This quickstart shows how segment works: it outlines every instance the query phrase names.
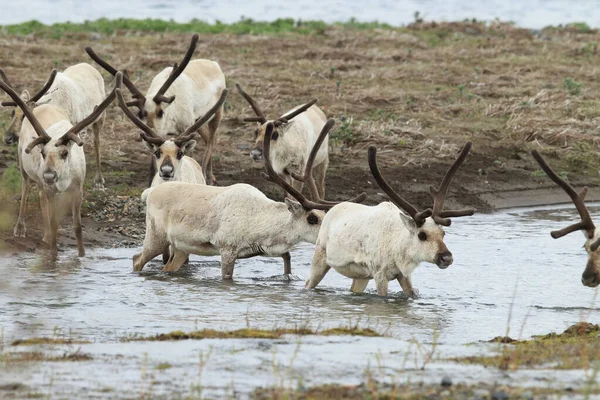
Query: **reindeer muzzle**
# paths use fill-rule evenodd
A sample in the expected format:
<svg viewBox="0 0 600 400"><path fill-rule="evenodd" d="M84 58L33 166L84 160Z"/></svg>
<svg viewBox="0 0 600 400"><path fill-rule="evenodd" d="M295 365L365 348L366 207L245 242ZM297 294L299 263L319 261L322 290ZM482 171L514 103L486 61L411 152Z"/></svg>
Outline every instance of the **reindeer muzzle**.
<svg viewBox="0 0 600 400"><path fill-rule="evenodd" d="M160 168L159 175L162 179L167 180L172 179L174 175L174 170L172 166L170 165L165 165Z"/></svg>
<svg viewBox="0 0 600 400"><path fill-rule="evenodd" d="M594 265L589 265L589 263L582 275L582 283L584 286L591 287L597 287L600 283L600 272L596 269Z"/></svg>
<svg viewBox="0 0 600 400"><path fill-rule="evenodd" d="M436 265L441 269L445 269L453 263L453 256L451 252L449 251L444 251L446 252L438 253L436 261Z"/></svg>
<svg viewBox="0 0 600 400"><path fill-rule="evenodd" d="M17 143L18 141L18 137L12 133L6 132L3 139L4 139L4 143L7 145L11 145Z"/></svg>
<svg viewBox="0 0 600 400"><path fill-rule="evenodd" d="M262 155L263 153L261 149L255 148L254 148L250 153L251 158L255 161L259 161L262 160Z"/></svg>
<svg viewBox="0 0 600 400"><path fill-rule="evenodd" d="M47 170L43 172L43 178L45 183L50 185L55 183L57 180L57 174L55 171Z"/></svg>

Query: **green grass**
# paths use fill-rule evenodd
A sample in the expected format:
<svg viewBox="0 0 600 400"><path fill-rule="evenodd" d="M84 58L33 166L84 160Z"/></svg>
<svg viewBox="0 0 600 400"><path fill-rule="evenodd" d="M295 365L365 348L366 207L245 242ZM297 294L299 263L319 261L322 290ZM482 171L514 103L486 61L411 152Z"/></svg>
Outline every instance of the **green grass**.
<svg viewBox="0 0 600 400"><path fill-rule="evenodd" d="M200 20L194 19L186 23L154 19L119 19L111 20L104 18L93 21L86 21L82 23L58 23L47 25L35 20L17 24L0 26L0 32L11 35L28 35L33 33L58 38L67 33L92 32L111 34L117 31L168 32L192 32L206 34L228 33L233 34L253 34L262 35L288 33L311 34L322 34L328 28L332 26L340 26L355 30L384 29L399 29L387 24L375 22L363 23L352 19L348 22L331 24L320 21L303 21L291 19L278 19L271 22L257 21L245 18L235 23L225 24L218 21L213 24Z"/></svg>

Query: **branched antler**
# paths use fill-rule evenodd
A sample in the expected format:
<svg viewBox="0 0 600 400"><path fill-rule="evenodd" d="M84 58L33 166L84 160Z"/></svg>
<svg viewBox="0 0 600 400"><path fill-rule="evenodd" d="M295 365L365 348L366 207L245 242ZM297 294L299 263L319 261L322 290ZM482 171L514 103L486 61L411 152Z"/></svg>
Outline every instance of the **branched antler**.
<svg viewBox="0 0 600 400"><path fill-rule="evenodd" d="M170 104L176 99L174 95L167 97L165 95L166 92L173 83L183 72L187 66L191 59L196 48L199 37L198 34L194 34L191 41L190 45L182 61L179 65L175 63L169 76L153 98L153 101L158 104L164 102Z"/></svg>

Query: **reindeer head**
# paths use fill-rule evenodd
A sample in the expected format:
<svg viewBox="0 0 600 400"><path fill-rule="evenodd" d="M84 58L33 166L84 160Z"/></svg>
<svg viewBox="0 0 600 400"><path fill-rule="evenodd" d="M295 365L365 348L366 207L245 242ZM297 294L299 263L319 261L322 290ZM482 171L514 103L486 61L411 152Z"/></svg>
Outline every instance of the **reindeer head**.
<svg viewBox="0 0 600 400"><path fill-rule="evenodd" d="M457 217L473 215L474 210L470 209L458 210L443 210L444 202L452 179L456 172L467 156L471 147L471 142L467 142L461 151L458 157L447 172L438 189L431 186L430 190L434 201L433 209L429 209L419 212L415 207L393 190L385 180L378 169L376 157L377 149L371 145L368 150L369 167L377 183L397 207L403 210L408 214L400 212L400 216L408 229L411 243L407 248L416 249L413 255L416 260L428 262L436 264L439 268L444 269L453 263L453 257L444 242L445 233L442 227L451 225L450 217Z"/></svg>
<svg viewBox="0 0 600 400"><path fill-rule="evenodd" d="M544 172L558 185L567 193L573 202L580 216L581 221L564 228L560 230L552 231L551 235L555 240L578 230L582 231L586 240L584 247L588 255L588 259L586 267L582 275L582 284L589 287L597 287L600 283L600 255L597 250L600 246L600 233L595 227L585 203L585 197L588 191L587 186L583 188L580 193L577 193L574 188L557 174L549 165L536 149L531 153Z"/></svg>
<svg viewBox="0 0 600 400"><path fill-rule="evenodd" d="M114 91L86 118L74 126L70 125L67 118L49 128L51 135L44 129L28 105L4 80L0 80L0 88L8 94L27 119L38 136L24 149L28 155L35 149L39 149L43 161L41 166L43 185L63 191L70 186L72 177L71 169L78 167L73 164L72 151L73 143L76 143L79 147L83 146L83 142L77 134L98 119L114 98ZM85 159L82 157L82 163L77 165L81 168L85 168ZM61 136L55 135L54 131L64 132ZM38 108L51 106L43 105ZM84 157L81 149L80 154Z"/></svg>
<svg viewBox="0 0 600 400"><path fill-rule="evenodd" d="M11 122L5 132L3 138L5 143L9 145L17 143L24 118L24 114L20 107L13 101L1 102L3 107L12 107L13 109L11 113ZM31 109L35 107L37 101L49 90L53 83L57 74L57 70L52 70L49 78L43 87L32 97L26 89L20 95L21 100ZM13 86L10 82L4 70L0 69L0 79L7 85L14 90Z"/></svg>
<svg viewBox="0 0 600 400"><path fill-rule="evenodd" d="M223 90L219 99L207 113L200 118L191 126L179 135L171 139L167 139L159 135L130 110L124 98L121 90L122 80L118 78L115 87L116 95L119 106L133 123L143 131L140 134L148 149L154 154L156 169L163 180L178 180L181 162L182 158L187 154L191 153L197 142L193 139L197 130L212 118L225 101L228 93L227 89Z"/></svg>
<svg viewBox="0 0 600 400"><path fill-rule="evenodd" d="M321 198L318 192L316 184L312 176L312 167L316 156L325 138L334 125L335 121L331 118L324 126L311 150L303 175L294 178L306 183L312 200L310 200L297 190L286 180L276 173L272 166L270 155L271 146L275 129L274 123L268 122L266 126L264 138L264 149L265 167L266 173L262 174L264 178L280 186L291 196L296 199L296 201L286 198L285 202L294 220L299 223L293 225L298 227L297 233L301 236L304 241L315 243L317 239L319 230L324 216L324 211L328 210L340 203L325 200ZM360 195L347 201L360 202L366 200L366 193L361 193Z"/></svg>
<svg viewBox="0 0 600 400"><path fill-rule="evenodd" d="M254 99L244 91L239 84L235 84L239 92L250 105L256 114L256 117L245 118L244 121L249 122L257 122L258 125L254 133L255 144L250 153L250 155L254 161L260 161L263 155L263 151L265 134L268 122L273 124L272 145L277 146L279 137L284 134L292 120L292 119L301 114L317 103L317 99L313 99L313 100L296 108L287 114L275 120L268 121L260 108Z"/></svg>
<svg viewBox="0 0 600 400"><path fill-rule="evenodd" d="M192 57L197 45L199 37L196 33L192 38L190 45L183 59L180 64L175 63L167 79L155 94L151 97L146 98L125 73L122 80L125 85L132 94L133 100L125 103L128 106L135 106L138 110L137 115L140 120L145 121L149 127L158 132L164 132L174 135L176 134L172 121L167 120L166 110L176 99L175 95L166 96L166 93L174 82L183 72L189 63ZM91 58L112 75L116 76L117 70L96 54L90 47L86 47L86 51Z"/></svg>

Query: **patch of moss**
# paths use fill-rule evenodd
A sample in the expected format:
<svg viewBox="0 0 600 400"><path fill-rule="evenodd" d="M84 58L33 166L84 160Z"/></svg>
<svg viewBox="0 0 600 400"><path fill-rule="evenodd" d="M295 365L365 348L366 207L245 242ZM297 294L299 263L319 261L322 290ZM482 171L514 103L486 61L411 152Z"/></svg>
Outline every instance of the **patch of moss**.
<svg viewBox="0 0 600 400"><path fill-rule="evenodd" d="M136 337L126 339L126 341L164 341L214 339L278 339L285 335L298 335L303 336L314 335L337 336L348 335L355 336L378 337L382 335L369 328L347 327L341 327L318 331L314 331L308 328L278 329L267 330L259 329L247 328L229 331L221 331L209 329L200 330L187 333L182 331L174 331L169 333L140 338Z"/></svg>
<svg viewBox="0 0 600 400"><path fill-rule="evenodd" d="M519 341L503 337L501 341L492 340L501 343L511 343L503 348L500 354L492 356L476 356L451 359L455 361L470 364L477 364L505 369L515 370L521 367L526 367L530 368L539 367L559 369L588 369L592 363L600 360L600 326L588 323L582 322L570 327L561 334L553 333L542 336L537 336L530 340Z"/></svg>
<svg viewBox="0 0 600 400"><path fill-rule="evenodd" d="M87 341L77 340L71 339L57 338L35 337L37 338L19 339L16 340L11 343L12 346L18 346L39 345L44 344L59 345L82 344L87 344L91 343Z"/></svg>

